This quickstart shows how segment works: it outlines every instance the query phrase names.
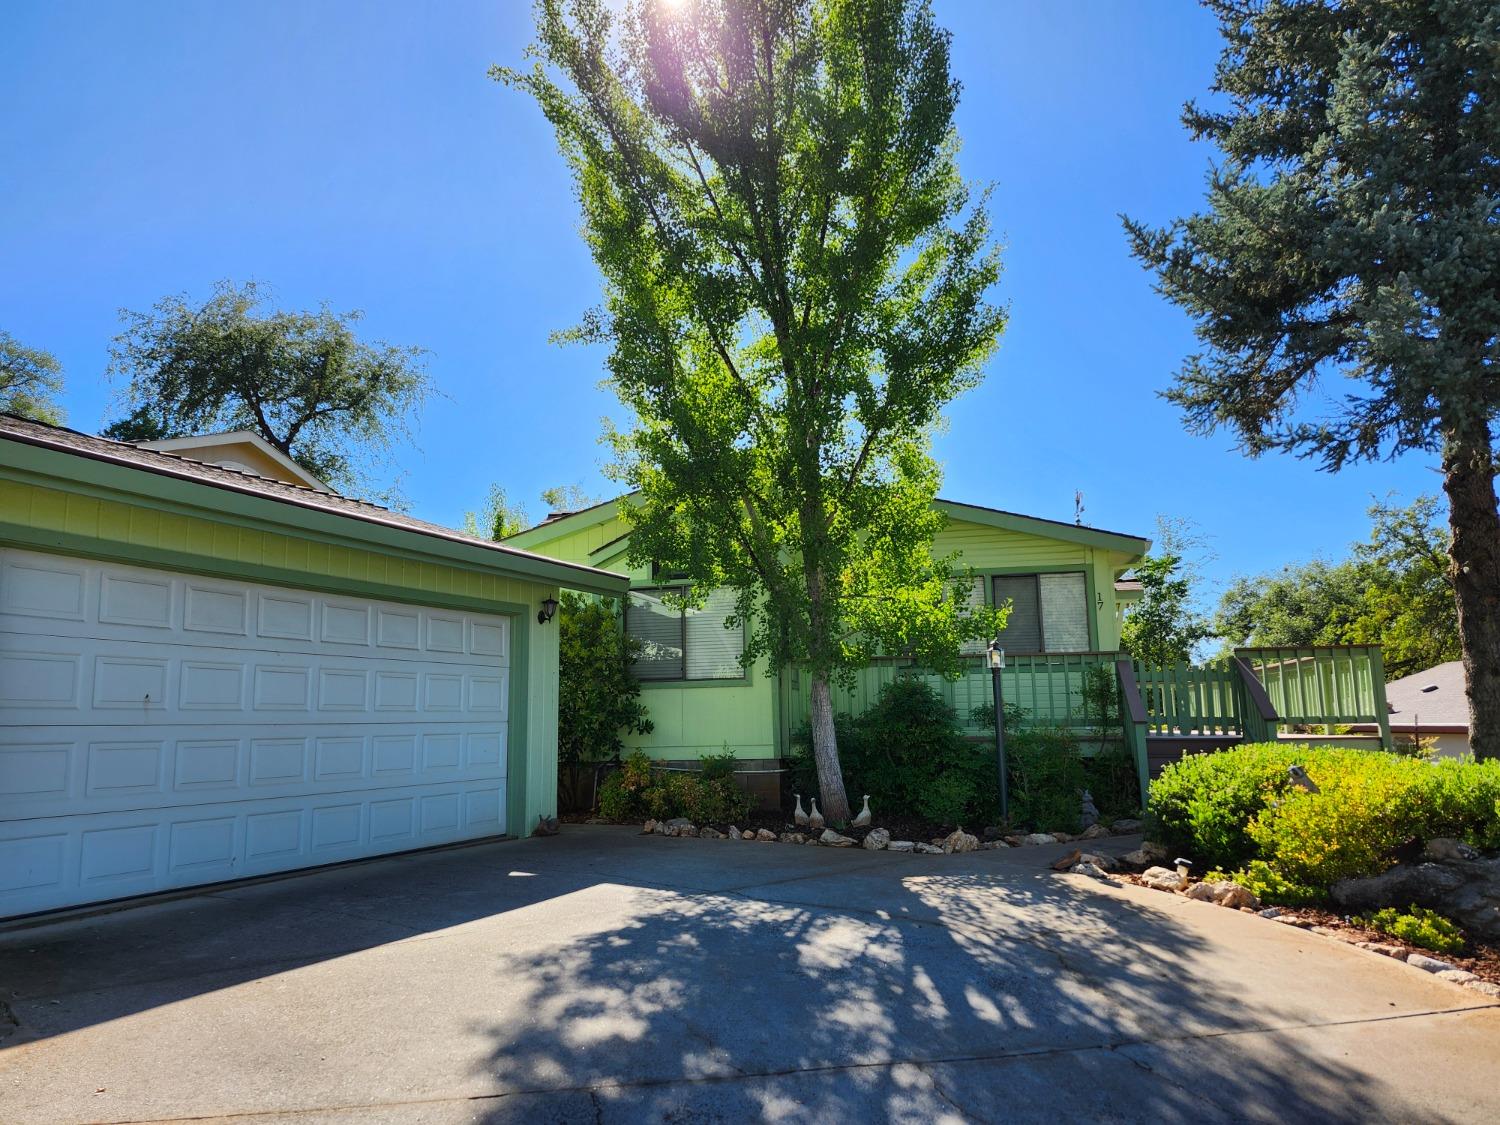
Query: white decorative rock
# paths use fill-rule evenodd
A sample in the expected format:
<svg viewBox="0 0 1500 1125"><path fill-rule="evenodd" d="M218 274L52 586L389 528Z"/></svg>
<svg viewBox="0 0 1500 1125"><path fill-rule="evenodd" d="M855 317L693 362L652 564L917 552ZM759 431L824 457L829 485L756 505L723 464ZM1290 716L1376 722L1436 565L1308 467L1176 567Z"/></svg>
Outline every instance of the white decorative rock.
<svg viewBox="0 0 1500 1125"><path fill-rule="evenodd" d="M1084 875L1103 880L1107 880L1107 873L1097 865L1092 863L1079 863L1070 868L1070 873Z"/></svg>
<svg viewBox="0 0 1500 1125"><path fill-rule="evenodd" d="M712 827L706 826L699 830L698 834L700 838L709 839L722 839L724 835Z"/></svg>
<svg viewBox="0 0 1500 1125"><path fill-rule="evenodd" d="M1084 830L1077 838L1079 839L1090 840L1107 837L1111 835L1110 829L1101 824L1095 823Z"/></svg>
<svg viewBox="0 0 1500 1125"><path fill-rule="evenodd" d="M642 829L643 833L650 834L656 832L658 828L657 820L649 819L645 821Z"/></svg>
<svg viewBox="0 0 1500 1125"><path fill-rule="evenodd" d="M924 843L916 843L914 849L916 853L927 855L940 855L944 854L943 849L935 845Z"/></svg>
<svg viewBox="0 0 1500 1125"><path fill-rule="evenodd" d="M853 838L842 835L832 829L824 829L819 841L826 846L839 847L850 847L855 846L856 842Z"/></svg>
<svg viewBox="0 0 1500 1125"><path fill-rule="evenodd" d="M768 829L762 828L757 830L756 835L756 839L761 842L775 842L777 838L776 833Z"/></svg>
<svg viewBox="0 0 1500 1125"><path fill-rule="evenodd" d="M916 848L916 844L912 841L898 840L892 840L887 845L887 850L900 853L910 853L914 852Z"/></svg>
<svg viewBox="0 0 1500 1125"><path fill-rule="evenodd" d="M864 838L861 845L865 850L884 850L890 845L890 834L888 830L881 828L874 828Z"/></svg>
<svg viewBox="0 0 1500 1125"><path fill-rule="evenodd" d="M1454 969L1438 971L1435 975L1439 978L1453 983L1464 984L1479 979L1477 974L1456 968Z"/></svg>
<svg viewBox="0 0 1500 1125"><path fill-rule="evenodd" d="M742 834L738 828L734 826L730 826L728 830L728 837L734 840L738 840L742 838Z"/></svg>
<svg viewBox="0 0 1500 1125"><path fill-rule="evenodd" d="M1056 838L1051 834L1041 833L1032 833L1021 838L1023 844L1039 846L1058 842Z"/></svg>
<svg viewBox="0 0 1500 1125"><path fill-rule="evenodd" d="M1141 879L1143 885L1155 889L1174 892L1186 888L1189 882L1187 878L1174 870L1157 866L1149 868L1142 874Z"/></svg>

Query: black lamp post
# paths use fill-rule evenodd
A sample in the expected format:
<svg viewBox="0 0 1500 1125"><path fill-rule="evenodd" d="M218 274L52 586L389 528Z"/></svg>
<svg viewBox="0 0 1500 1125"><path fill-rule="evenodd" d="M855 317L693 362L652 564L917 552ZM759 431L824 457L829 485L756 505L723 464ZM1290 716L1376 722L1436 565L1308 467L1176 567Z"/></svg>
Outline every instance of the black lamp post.
<svg viewBox="0 0 1500 1125"><path fill-rule="evenodd" d="M987 648L989 664L992 676L994 713L995 717L995 740L1000 802L1001 820L1008 825L1008 773L1005 748L1002 673L1005 667L1005 657L1003 648L999 646L998 641L991 641Z"/></svg>

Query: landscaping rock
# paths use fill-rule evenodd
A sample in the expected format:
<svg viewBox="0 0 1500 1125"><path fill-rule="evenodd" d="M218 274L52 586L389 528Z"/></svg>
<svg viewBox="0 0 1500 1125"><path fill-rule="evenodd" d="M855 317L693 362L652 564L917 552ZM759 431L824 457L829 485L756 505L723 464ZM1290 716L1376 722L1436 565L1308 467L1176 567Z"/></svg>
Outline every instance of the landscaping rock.
<svg viewBox="0 0 1500 1125"><path fill-rule="evenodd" d="M1282 913L1281 909L1276 907L1270 907L1258 911L1259 916L1269 919L1279 919Z"/></svg>
<svg viewBox="0 0 1500 1125"><path fill-rule="evenodd" d="M700 838L709 839L722 839L724 834L709 826L705 826L699 830L698 834Z"/></svg>
<svg viewBox="0 0 1500 1125"><path fill-rule="evenodd" d="M874 828L864 838L861 846L867 850L882 850L887 848L891 842L889 830L881 828Z"/></svg>
<svg viewBox="0 0 1500 1125"><path fill-rule="evenodd" d="M1155 866L1147 869L1142 875L1141 880L1144 885L1153 889L1178 892L1188 886L1189 880L1174 870L1159 866Z"/></svg>
<svg viewBox="0 0 1500 1125"><path fill-rule="evenodd" d="M1205 882L1199 882L1189 886L1184 893L1187 898L1197 901L1204 901L1212 903L1216 901L1215 890L1213 884Z"/></svg>
<svg viewBox="0 0 1500 1125"><path fill-rule="evenodd" d="M1486 859L1468 859L1462 858L1397 865L1374 877L1340 881L1331 888L1330 896L1346 912L1353 913L1393 906L1404 909L1413 904L1432 909L1455 921L1471 938L1488 943L1500 942L1500 857ZM1444 845L1439 851L1450 851Z"/></svg>
<svg viewBox="0 0 1500 1125"><path fill-rule="evenodd" d="M777 834L769 829L762 828L757 830L756 835L756 839L760 842L777 842Z"/></svg>
<svg viewBox="0 0 1500 1125"><path fill-rule="evenodd" d="M801 845L805 844L806 840L805 834L796 832L782 832L779 837L780 841L788 844Z"/></svg>
<svg viewBox="0 0 1500 1125"><path fill-rule="evenodd" d="M1059 831L1050 834L1053 841L1063 843L1072 842L1076 837L1072 834L1063 831Z"/></svg>
<svg viewBox="0 0 1500 1125"><path fill-rule="evenodd" d="M656 820L652 819L647 819L643 825L642 831L646 834L651 834L656 832L658 825Z"/></svg>
<svg viewBox="0 0 1500 1125"><path fill-rule="evenodd" d="M1257 911L1261 908L1261 902L1254 893L1242 885L1229 881L1219 884L1224 888L1216 901L1218 905L1233 909Z"/></svg>
<svg viewBox="0 0 1500 1125"><path fill-rule="evenodd" d="M1150 867L1157 864L1163 857L1143 848L1127 853L1120 857L1122 863L1130 867L1140 869Z"/></svg>
<svg viewBox="0 0 1500 1125"><path fill-rule="evenodd" d="M1028 846L1050 844L1058 842L1053 835L1044 833L1033 833L1020 838L1021 843Z"/></svg>
<svg viewBox="0 0 1500 1125"><path fill-rule="evenodd" d="M893 840L888 843L887 848L888 851L901 853L910 853L915 851L916 847L915 843L911 841L899 840Z"/></svg>
<svg viewBox="0 0 1500 1125"><path fill-rule="evenodd" d="M1479 979L1477 974L1461 969L1439 970L1435 975L1440 979L1454 983L1463 984Z"/></svg>
<svg viewBox="0 0 1500 1125"><path fill-rule="evenodd" d="M688 818L678 817L666 821L667 834L673 836L697 836L697 828Z"/></svg>
<svg viewBox="0 0 1500 1125"><path fill-rule="evenodd" d="M1493 998L1500 999L1500 985L1490 982L1476 979L1465 983L1464 987Z"/></svg>
<svg viewBox="0 0 1500 1125"><path fill-rule="evenodd" d="M805 846L819 846L820 842L818 838L814 836L810 836L805 839Z"/></svg>
<svg viewBox="0 0 1500 1125"><path fill-rule="evenodd" d="M1123 818L1113 822L1110 826L1111 833L1122 835L1139 833L1143 827L1143 823L1140 819Z"/></svg>
<svg viewBox="0 0 1500 1125"><path fill-rule="evenodd" d="M1012 834L1001 837L1010 847L1019 847L1024 845L1026 841L1023 836Z"/></svg>
<svg viewBox="0 0 1500 1125"><path fill-rule="evenodd" d="M980 844L980 850L987 850L1008 849L1010 846L1002 840L992 840Z"/></svg>
<svg viewBox="0 0 1500 1125"><path fill-rule="evenodd" d="M1472 847L1455 838L1445 838L1439 837L1428 841L1422 853L1422 859L1432 861L1460 861L1478 859L1480 853Z"/></svg>
<svg viewBox="0 0 1500 1125"><path fill-rule="evenodd" d="M977 850L979 842L976 836L964 832L961 826L943 840L942 851L948 854L960 854Z"/></svg>
<svg viewBox="0 0 1500 1125"><path fill-rule="evenodd" d="M1107 872L1117 871L1121 866L1118 860L1113 857L1099 853L1082 852L1079 862L1094 864Z"/></svg>
<svg viewBox="0 0 1500 1125"><path fill-rule="evenodd" d="M1090 863L1079 863L1070 868L1070 873L1084 875L1103 880L1107 880L1108 876L1106 872L1096 864Z"/></svg>
<svg viewBox="0 0 1500 1125"><path fill-rule="evenodd" d="M1078 838L1086 840L1092 840L1107 837L1111 835L1110 829L1101 824L1095 823L1084 830Z"/></svg>
<svg viewBox="0 0 1500 1125"><path fill-rule="evenodd" d="M1055 861L1051 865L1053 870L1060 871L1067 871L1080 862L1082 855L1081 849L1076 849Z"/></svg>
<svg viewBox="0 0 1500 1125"><path fill-rule="evenodd" d="M738 840L742 838L742 834L738 828L734 826L730 826L727 833L729 838L734 840Z"/></svg>
<svg viewBox="0 0 1500 1125"><path fill-rule="evenodd" d="M1391 944L1375 942L1356 942L1355 945L1360 948L1386 956L1405 960L1405 951L1403 947Z"/></svg>
<svg viewBox="0 0 1500 1125"><path fill-rule="evenodd" d="M916 854L933 855L939 855L944 854L941 847L926 843L918 843L914 846Z"/></svg>
<svg viewBox="0 0 1500 1125"><path fill-rule="evenodd" d="M825 829L820 838L820 842L826 846L839 847L855 847L856 841L850 837L842 835L832 829Z"/></svg>
<svg viewBox="0 0 1500 1125"><path fill-rule="evenodd" d="M1406 958L1406 963L1432 973L1438 973L1455 969L1452 964L1420 953L1411 953Z"/></svg>

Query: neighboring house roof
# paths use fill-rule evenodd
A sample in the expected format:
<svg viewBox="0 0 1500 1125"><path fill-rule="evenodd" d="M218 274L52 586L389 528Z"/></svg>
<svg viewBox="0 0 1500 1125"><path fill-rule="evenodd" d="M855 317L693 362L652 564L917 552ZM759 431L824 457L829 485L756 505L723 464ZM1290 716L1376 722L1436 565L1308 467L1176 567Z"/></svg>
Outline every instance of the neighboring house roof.
<svg viewBox="0 0 1500 1125"><path fill-rule="evenodd" d="M333 489L289 456L264 439L261 435L249 430L239 430L206 435L130 443L138 448L172 453L186 457L198 454L194 459L206 464L212 464L254 474L253 468L234 461L230 446L248 445L281 469L283 476L272 478L330 493Z"/></svg>
<svg viewBox="0 0 1500 1125"><path fill-rule="evenodd" d="M68 456L139 471L309 511L465 547L468 560L503 567L510 562L530 574L577 588L605 592L622 592L627 586L627 577L606 570L558 560L407 516L373 503L265 477L253 472L202 462L172 452L114 441L0 412L0 442L11 442ZM14 458L0 454L0 465L10 466Z"/></svg>
<svg viewBox="0 0 1500 1125"><path fill-rule="evenodd" d="M939 498L934 502L953 517L975 523L1047 537L1120 552L1132 556L1142 556L1150 549L1150 540L1144 537L1026 515L994 508ZM525 542L528 546L548 541L554 533L576 530L613 518L620 504L637 494L633 492L575 512L552 513L541 523L508 537L507 542ZM627 532L594 551L599 555L607 547L616 546L628 536Z"/></svg>
<svg viewBox="0 0 1500 1125"><path fill-rule="evenodd" d="M1466 679L1462 661L1451 661L1388 683L1386 691L1391 729L1405 731L1416 729L1430 731L1467 732L1469 728L1469 709L1466 693Z"/></svg>

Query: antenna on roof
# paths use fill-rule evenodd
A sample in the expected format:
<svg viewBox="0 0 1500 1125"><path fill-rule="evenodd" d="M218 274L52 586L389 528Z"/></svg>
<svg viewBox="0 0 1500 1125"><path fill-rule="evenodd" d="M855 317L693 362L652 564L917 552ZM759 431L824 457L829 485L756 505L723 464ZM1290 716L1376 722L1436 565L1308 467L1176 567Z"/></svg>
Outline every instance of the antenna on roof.
<svg viewBox="0 0 1500 1125"><path fill-rule="evenodd" d="M1084 501L1084 493L1080 490L1075 490L1074 502L1075 504L1075 525L1082 526L1082 517L1085 510Z"/></svg>

